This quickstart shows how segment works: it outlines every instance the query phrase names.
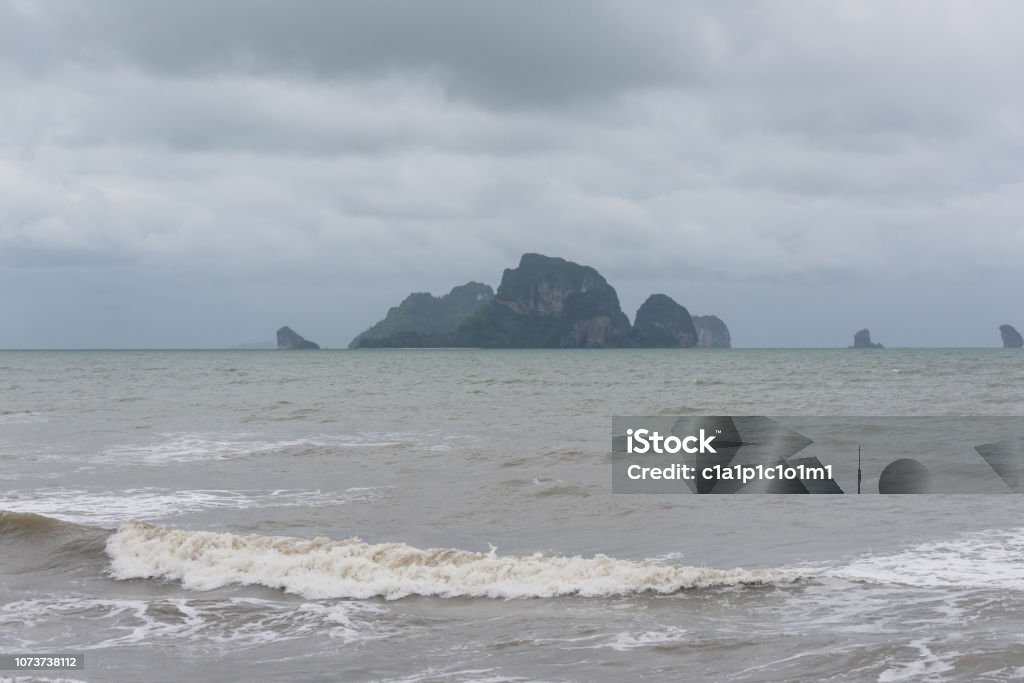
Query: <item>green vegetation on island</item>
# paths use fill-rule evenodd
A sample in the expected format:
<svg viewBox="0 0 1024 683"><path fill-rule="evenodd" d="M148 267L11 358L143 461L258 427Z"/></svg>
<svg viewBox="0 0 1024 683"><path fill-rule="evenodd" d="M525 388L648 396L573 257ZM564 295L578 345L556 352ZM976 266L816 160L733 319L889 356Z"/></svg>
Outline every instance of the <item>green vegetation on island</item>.
<svg viewBox="0 0 1024 683"><path fill-rule="evenodd" d="M425 293L412 293L398 306L390 309L385 318L354 338L349 348L399 348L448 347L507 348L730 347L729 331L716 316L691 317L687 309L664 294L651 295L637 313L635 325L631 325L620 305L616 291L594 268L555 257L529 253L523 255L517 267L505 270L496 294L486 285L473 282L457 287L441 298Z"/></svg>
<svg viewBox="0 0 1024 683"><path fill-rule="evenodd" d="M632 331L633 344L640 347L678 347L689 348L697 345L698 335L692 318L686 308L676 302L665 294L652 294L638 309Z"/></svg>
<svg viewBox="0 0 1024 683"><path fill-rule="evenodd" d="M425 292L412 293L396 307L389 309L385 318L354 338L350 344L349 348L402 347L435 347L452 345L451 336L467 318L494 298L494 293L490 286L476 282L471 282L453 288L449 293L439 298Z"/></svg>

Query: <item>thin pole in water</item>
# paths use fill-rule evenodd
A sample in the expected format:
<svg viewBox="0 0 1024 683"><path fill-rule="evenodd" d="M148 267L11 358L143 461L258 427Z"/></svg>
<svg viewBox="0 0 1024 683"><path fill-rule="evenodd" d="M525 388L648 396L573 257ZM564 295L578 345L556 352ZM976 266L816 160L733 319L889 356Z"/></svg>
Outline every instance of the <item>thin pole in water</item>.
<svg viewBox="0 0 1024 683"><path fill-rule="evenodd" d="M857 482L857 493L860 494L861 492L861 482L862 478L861 463L861 446L858 446L858 459Z"/></svg>

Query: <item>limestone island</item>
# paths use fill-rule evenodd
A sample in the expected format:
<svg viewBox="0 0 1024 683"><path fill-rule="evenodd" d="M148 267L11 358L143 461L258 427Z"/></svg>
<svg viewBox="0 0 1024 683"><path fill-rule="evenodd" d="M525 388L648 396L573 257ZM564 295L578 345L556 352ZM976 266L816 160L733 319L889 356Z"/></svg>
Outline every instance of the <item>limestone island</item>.
<svg viewBox="0 0 1024 683"><path fill-rule="evenodd" d="M857 332L854 336L854 345L849 348L862 349L881 349L885 347L880 343L872 343L869 329L866 328Z"/></svg>
<svg viewBox="0 0 1024 683"><path fill-rule="evenodd" d="M638 310L633 326L621 308L616 291L596 269L560 258L527 252L515 268L505 269L496 292L486 285L474 281L454 288L442 297L416 292L388 311L385 318L351 340L350 348L421 347L531 348L691 348L727 348L732 344L725 323L715 316L691 316L688 310L663 293L651 295Z"/></svg>
<svg viewBox="0 0 1024 683"><path fill-rule="evenodd" d="M307 340L287 326L284 326L277 331L277 349L282 350L312 350L321 349L317 343Z"/></svg>
<svg viewBox="0 0 1024 683"><path fill-rule="evenodd" d="M731 337L727 326L721 319L714 315L696 316L691 317L697 332L697 348L731 348Z"/></svg>
<svg viewBox="0 0 1024 683"><path fill-rule="evenodd" d="M1024 347L1024 338L1012 325L1004 324L999 327L1002 340L1003 348L1020 348Z"/></svg>
<svg viewBox="0 0 1024 683"><path fill-rule="evenodd" d="M354 338L348 348L392 346L445 346L464 320L494 298L494 290L489 286L475 281L454 287L447 295L437 297L425 292L412 293L397 306L389 309L385 318Z"/></svg>

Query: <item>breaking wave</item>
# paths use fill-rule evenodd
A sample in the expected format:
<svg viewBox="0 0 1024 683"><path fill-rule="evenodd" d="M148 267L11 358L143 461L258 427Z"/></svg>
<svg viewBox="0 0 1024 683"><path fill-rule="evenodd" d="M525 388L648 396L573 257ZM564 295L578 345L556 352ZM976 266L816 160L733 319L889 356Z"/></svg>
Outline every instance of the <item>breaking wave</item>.
<svg viewBox="0 0 1024 683"><path fill-rule="evenodd" d="M82 572L97 571L105 562L104 545L112 530L84 525L31 513L0 510L0 539L3 549L0 553L0 575L7 573L13 574L37 571L49 573Z"/></svg>
<svg viewBox="0 0 1024 683"><path fill-rule="evenodd" d="M187 589L208 590L231 584L260 585L312 598L396 599L413 595L447 597L536 598L573 595L591 597L645 593L671 594L685 589L790 582L800 577L796 574L770 570L719 569L659 565L648 562L621 560L601 555L590 558L536 555L509 556L452 549L420 549L400 543L369 544L356 539L333 541L325 538L307 539L169 529L134 521L122 524L105 545L111 560L110 574L119 579L156 578L180 581Z"/></svg>

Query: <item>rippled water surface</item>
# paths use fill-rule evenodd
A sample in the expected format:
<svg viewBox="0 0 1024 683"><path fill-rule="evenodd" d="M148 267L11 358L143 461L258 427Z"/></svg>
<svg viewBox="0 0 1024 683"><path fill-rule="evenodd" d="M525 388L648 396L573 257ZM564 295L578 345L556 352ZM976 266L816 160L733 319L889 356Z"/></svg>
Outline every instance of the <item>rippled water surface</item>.
<svg viewBox="0 0 1024 683"><path fill-rule="evenodd" d="M1000 680L1024 677L1024 507L1019 496L643 496L610 494L610 428L612 415L1023 415L1024 354L1001 350L781 350L549 351L298 351L0 352L0 558L0 652L82 652L88 668L59 677L86 680L558 681L579 680Z"/></svg>

